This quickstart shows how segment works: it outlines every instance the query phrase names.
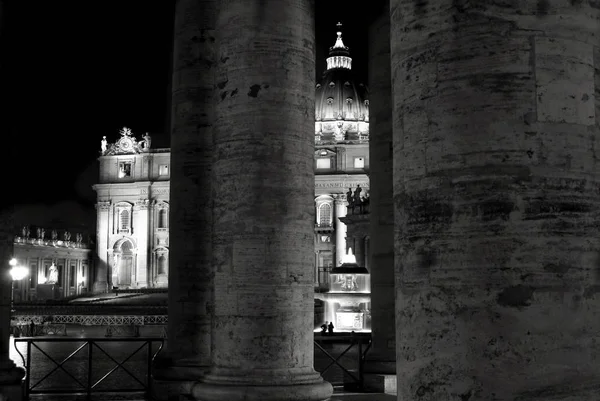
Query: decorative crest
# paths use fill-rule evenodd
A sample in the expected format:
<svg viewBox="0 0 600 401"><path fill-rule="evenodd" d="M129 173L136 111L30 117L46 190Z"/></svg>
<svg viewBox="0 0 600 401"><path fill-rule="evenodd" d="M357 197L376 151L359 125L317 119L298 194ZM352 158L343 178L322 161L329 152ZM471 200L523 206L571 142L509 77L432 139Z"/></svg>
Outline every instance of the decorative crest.
<svg viewBox="0 0 600 401"><path fill-rule="evenodd" d="M121 137L115 144L108 144L106 140L106 136L104 136L101 142L101 155L105 156L109 155L126 154L137 154L147 152L149 151L151 139L147 132L141 141L137 141L130 128L124 127L119 130Z"/></svg>
<svg viewBox="0 0 600 401"><path fill-rule="evenodd" d="M132 133L131 129L127 128L128 127L124 127L120 130L120 134L123 136L131 137Z"/></svg>

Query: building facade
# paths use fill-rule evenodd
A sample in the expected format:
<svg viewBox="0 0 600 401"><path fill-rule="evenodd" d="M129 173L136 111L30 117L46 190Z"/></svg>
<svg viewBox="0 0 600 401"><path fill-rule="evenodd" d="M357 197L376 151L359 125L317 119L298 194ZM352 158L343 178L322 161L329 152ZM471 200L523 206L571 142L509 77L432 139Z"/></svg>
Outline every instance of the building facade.
<svg viewBox="0 0 600 401"><path fill-rule="evenodd" d="M169 238L168 226L170 149L153 149L148 134L138 141L128 128L123 128L116 143L108 143L105 136L101 142L100 171L100 183L94 186L98 196L97 211L97 231L98 275L94 289L98 291L113 287L125 288L166 287L168 283ZM326 71L315 87L315 209L315 250L314 267L315 287L320 291L328 291L330 287L330 269L341 264L346 251L346 226L340 219L347 215L348 192L357 204L368 198L369 184L368 174L369 160L369 109L368 90L365 85L355 83L351 68L352 61L349 50L342 41L342 31L338 29L336 43L330 48Z"/></svg>
<svg viewBox="0 0 600 401"><path fill-rule="evenodd" d="M98 265L97 274L95 278L94 291L104 291L113 287L130 288L166 287L168 282L169 238L169 149L151 149L151 137L146 134L140 142L132 135L131 130L125 127L120 131L121 137L114 143L108 144L105 136L101 143L101 154L99 158L100 170L99 183L93 186L97 194L97 243Z"/></svg>
<svg viewBox="0 0 600 401"><path fill-rule="evenodd" d="M94 269L94 253L93 246L80 232L73 235L67 231L49 230L39 227L32 229L28 227L23 227L22 232L14 238L14 256L19 266L29 267L29 274L24 278L13 283L13 294L15 302L40 300L61 298L83 294L90 291ZM51 291L45 291L47 286L52 286ZM52 271L56 272L52 278Z"/></svg>

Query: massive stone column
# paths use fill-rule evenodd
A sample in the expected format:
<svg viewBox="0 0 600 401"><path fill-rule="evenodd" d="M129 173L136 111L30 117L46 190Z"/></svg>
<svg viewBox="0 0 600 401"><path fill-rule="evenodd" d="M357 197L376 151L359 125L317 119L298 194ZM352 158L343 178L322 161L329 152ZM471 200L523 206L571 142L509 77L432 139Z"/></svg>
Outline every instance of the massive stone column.
<svg viewBox="0 0 600 401"><path fill-rule="evenodd" d="M332 393L332 388L313 368L313 323L314 294L312 273L314 204L314 179L313 170L314 138L309 133L314 131L314 23L313 6L311 0L233 0L220 3L217 27L219 52L215 133L214 226L213 256L215 275L211 370L193 390L194 397L202 401L241 400L249 401L326 400Z"/></svg>
<svg viewBox="0 0 600 401"><path fill-rule="evenodd" d="M156 363L158 379L181 383L179 388L170 387L171 395L177 396L177 392L189 393L192 383L202 375L210 363L210 336L212 288L211 247L212 225L212 213L211 178L213 147L212 129L214 118L213 94L216 41L215 36L216 0L177 0L175 11L172 92L171 141L171 154L169 252L169 312L167 358Z"/></svg>
<svg viewBox="0 0 600 401"><path fill-rule="evenodd" d="M346 255L347 251L346 237L347 233L347 225L339 219L347 216L347 204L345 195L342 194L334 195L335 215L334 214L335 227L335 261L334 265L339 267L342 263L342 258Z"/></svg>
<svg viewBox="0 0 600 401"><path fill-rule="evenodd" d="M597 400L600 393L600 370L598 366L600 319L600 197L599 129L600 125L600 9L595 2L546 0L513 2L477 2L442 0L426 2L391 0L391 39L394 119L394 184L397 292L396 301L398 400Z"/></svg>
<svg viewBox="0 0 600 401"><path fill-rule="evenodd" d="M370 126L369 148L370 208L369 234L370 238L370 261L372 328L372 345L367 355L365 372L386 375L394 375L396 368L394 266L394 235L392 161L392 115L391 100L389 0L383 0L373 4L372 12L376 13L369 28L369 76L370 102L369 106ZM367 384L378 390L395 391L395 378L383 376L367 377Z"/></svg>
<svg viewBox="0 0 600 401"><path fill-rule="evenodd" d="M10 339L11 295L12 278L10 274L10 266L9 262L13 255L14 224L13 221L12 208L3 208L0 212L0 399L8 398L12 401L18 401L23 399L23 394L22 380L25 373L23 369L16 366L9 356L9 350L12 345Z"/></svg>

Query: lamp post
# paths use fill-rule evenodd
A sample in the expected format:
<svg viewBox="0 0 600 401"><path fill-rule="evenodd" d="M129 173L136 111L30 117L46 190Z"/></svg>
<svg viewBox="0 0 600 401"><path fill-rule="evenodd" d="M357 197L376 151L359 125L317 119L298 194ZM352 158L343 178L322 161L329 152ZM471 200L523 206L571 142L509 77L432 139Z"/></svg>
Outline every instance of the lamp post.
<svg viewBox="0 0 600 401"><path fill-rule="evenodd" d="M26 277L29 273L29 269L26 267L18 265L16 258L12 258L9 263L11 267L10 272L12 278L11 287L11 314L15 312L14 305L14 282L21 280Z"/></svg>

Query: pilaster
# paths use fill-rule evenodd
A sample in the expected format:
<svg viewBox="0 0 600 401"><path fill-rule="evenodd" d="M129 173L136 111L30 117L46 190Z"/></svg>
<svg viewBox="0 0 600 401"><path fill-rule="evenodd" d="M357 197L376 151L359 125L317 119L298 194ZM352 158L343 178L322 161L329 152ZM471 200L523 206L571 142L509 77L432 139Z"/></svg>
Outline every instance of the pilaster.
<svg viewBox="0 0 600 401"><path fill-rule="evenodd" d="M341 266L343 257L346 255L346 241L347 229L346 224L339 220L347 215L347 207L346 196L342 194L338 194L332 196L334 197L335 213L334 217L335 225L335 242L336 246L335 251L335 266Z"/></svg>
<svg viewBox="0 0 600 401"><path fill-rule="evenodd" d="M108 256L108 251L110 232L110 226L109 228L110 219L111 201L98 201L96 205L97 214L96 239L97 260L96 265L96 274L94 278L93 291L96 292L104 292L108 290L108 267L109 263Z"/></svg>
<svg viewBox="0 0 600 401"><path fill-rule="evenodd" d="M148 286L148 270L150 265L149 254L149 214L151 206L149 199L141 199L136 201L133 210L133 222L132 231L137 243L137 259L135 267L135 281L131 282L138 288L144 288Z"/></svg>

